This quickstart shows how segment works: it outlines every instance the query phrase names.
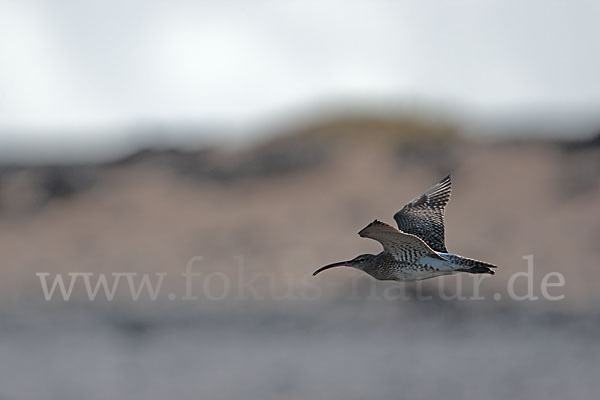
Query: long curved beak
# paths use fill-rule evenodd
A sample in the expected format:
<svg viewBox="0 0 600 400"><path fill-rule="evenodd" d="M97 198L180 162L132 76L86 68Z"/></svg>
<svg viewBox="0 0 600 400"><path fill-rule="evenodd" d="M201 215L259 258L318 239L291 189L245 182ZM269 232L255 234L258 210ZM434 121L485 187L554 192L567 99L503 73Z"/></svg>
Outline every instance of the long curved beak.
<svg viewBox="0 0 600 400"><path fill-rule="evenodd" d="M312 275L315 276L321 272L326 270L332 268L340 266L350 266L349 261L341 261L343 262L338 262L327 265L322 267L315 271Z"/></svg>

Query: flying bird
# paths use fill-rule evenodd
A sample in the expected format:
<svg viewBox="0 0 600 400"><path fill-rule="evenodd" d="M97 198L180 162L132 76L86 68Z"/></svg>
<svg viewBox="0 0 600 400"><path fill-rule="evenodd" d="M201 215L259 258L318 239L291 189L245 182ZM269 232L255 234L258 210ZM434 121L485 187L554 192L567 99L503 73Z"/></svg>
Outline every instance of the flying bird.
<svg viewBox="0 0 600 400"><path fill-rule="evenodd" d="M363 271L380 280L413 281L464 272L475 274L494 274L494 265L447 252L445 244L444 209L451 196L451 177L449 175L425 192L408 203L399 211L394 216L398 229L377 220L373 221L358 233L362 237L369 238L378 241L383 247L383 251L378 254L362 254L349 261L338 262L324 266L314 272L313 276L328 269L341 266L352 267Z"/></svg>

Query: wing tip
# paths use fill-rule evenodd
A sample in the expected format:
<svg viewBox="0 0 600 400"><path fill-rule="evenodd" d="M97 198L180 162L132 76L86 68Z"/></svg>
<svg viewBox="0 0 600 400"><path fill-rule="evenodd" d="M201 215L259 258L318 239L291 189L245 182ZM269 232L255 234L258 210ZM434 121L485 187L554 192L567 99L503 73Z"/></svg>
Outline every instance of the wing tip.
<svg viewBox="0 0 600 400"><path fill-rule="evenodd" d="M438 188L437 189L436 191L441 189L443 188L447 190L452 188L451 187L452 181L451 174L448 174L437 183L437 184L433 186Z"/></svg>
<svg viewBox="0 0 600 400"><path fill-rule="evenodd" d="M365 237L367 234L369 229L373 227L382 226L389 226L389 225L376 219L375 219L365 227L358 232L358 235L362 237Z"/></svg>
<svg viewBox="0 0 600 400"><path fill-rule="evenodd" d="M370 223L359 231L358 234L359 236L364 237L367 230L371 227L379 223L380 222L376 219Z"/></svg>
<svg viewBox="0 0 600 400"><path fill-rule="evenodd" d="M444 209L450 199L452 188L451 175L449 174L431 188L425 193L427 200L430 204L430 206L441 209Z"/></svg>

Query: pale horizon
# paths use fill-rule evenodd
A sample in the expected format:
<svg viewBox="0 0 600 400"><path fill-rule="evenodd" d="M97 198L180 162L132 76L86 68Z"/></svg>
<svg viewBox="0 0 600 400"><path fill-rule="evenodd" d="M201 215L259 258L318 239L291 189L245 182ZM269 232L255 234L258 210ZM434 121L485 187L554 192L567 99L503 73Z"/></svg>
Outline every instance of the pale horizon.
<svg viewBox="0 0 600 400"><path fill-rule="evenodd" d="M382 103L389 99L418 104L430 110L448 111L467 127L476 126L476 136L503 136L522 128L543 137L590 136L600 127L600 87L597 83L597 72L600 68L600 28L596 20L600 6L593 2L498 1L422 2L352 1L290 2L260 1L248 3L209 1L200 2L118 1L91 2L26 0L17 2L0 1L0 135L1 157L38 152L65 154L71 149L137 143L140 127L221 126L216 134L209 129L191 142L250 142L260 135L260 126L334 99L341 104L357 99Z"/></svg>

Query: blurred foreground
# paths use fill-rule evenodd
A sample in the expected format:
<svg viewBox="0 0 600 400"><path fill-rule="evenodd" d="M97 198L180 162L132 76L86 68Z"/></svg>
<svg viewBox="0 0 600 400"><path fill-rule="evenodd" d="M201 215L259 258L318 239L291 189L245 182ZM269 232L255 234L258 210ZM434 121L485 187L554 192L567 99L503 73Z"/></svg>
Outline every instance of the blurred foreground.
<svg viewBox="0 0 600 400"><path fill-rule="evenodd" d="M0 246L2 254L0 353L0 398L89 398L160 399L168 397L273 399L336 398L505 398L517 396L532 399L593 398L598 391L600 325L598 275L600 220L600 147L597 139L584 142L511 142L488 144L468 141L448 125L401 118L396 120L320 121L237 151L212 148L190 151L146 150L107 164L47 166L4 165L0 179ZM375 218L392 223L393 212L448 173L453 173L453 195L446 213L447 245L451 251L500 265L496 275L481 282L478 292L485 300L443 300L438 292L454 293L460 280L464 293L473 293L473 278L461 276L425 281L421 289L433 298L426 301L415 300L415 283L373 282L355 270L337 269L314 278L309 275L319 266L364 252L377 252L379 244L358 238L355 233ZM166 274L155 302L145 292L134 301L124 281L111 302L102 291L90 302L81 280L67 302L57 292L46 302L38 273L49 273L49 279L75 272L92 274L93 286L99 274L128 273ZM526 255L534 255L533 288L538 300L515 301L506 294L510 275L527 270ZM551 271L563 274L565 286L551 288L552 295L565 295L560 301L547 301L540 293L541 280ZM186 283L182 275L195 256L193 294L198 299L186 300ZM391 300L380 296L389 288L403 288L412 300ZM516 279L515 293L527 293L527 280ZM243 286L254 276L250 289Z"/></svg>
<svg viewBox="0 0 600 400"><path fill-rule="evenodd" d="M223 310L217 307L211 312L179 313L175 309L150 316L122 315L117 308L109 312L93 312L84 308L14 316L2 315L0 384L3 399L24 398L69 399L89 398L152 399L176 398L255 399L387 399L391 398L426 399L434 398L457 399L471 398L502 399L515 397L533 399L594 399L600 388L598 379L600 351L597 345L600 333L598 312L571 315L516 309L475 309L469 304L452 307L424 306L420 303L402 304L353 302L349 304L307 305L301 309L258 309Z"/></svg>

